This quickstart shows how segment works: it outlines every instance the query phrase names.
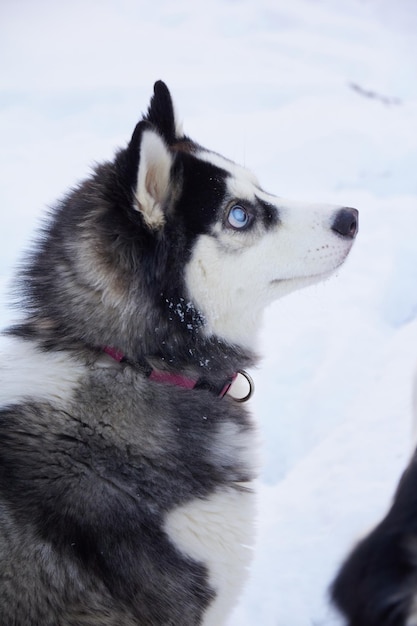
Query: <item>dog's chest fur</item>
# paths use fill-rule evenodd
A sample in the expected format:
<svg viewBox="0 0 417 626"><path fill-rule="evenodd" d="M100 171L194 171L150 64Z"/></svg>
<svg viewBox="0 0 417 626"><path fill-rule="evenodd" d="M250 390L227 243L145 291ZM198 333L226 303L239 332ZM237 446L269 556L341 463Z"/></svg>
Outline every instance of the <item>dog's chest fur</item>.
<svg viewBox="0 0 417 626"><path fill-rule="evenodd" d="M29 584L25 593L37 595L37 608L32 616L23 605L18 624L55 624L53 615L63 610L62 624L104 624L129 623L152 625L218 625L235 600L245 576L253 537L254 429L246 412L230 398L219 398L207 390L192 391L151 382L132 367L118 364L103 356L89 366L63 352L53 355L37 350L30 342L12 339L14 360L1 374L11 382L20 368L21 376L8 394L3 390L0 433L3 443L1 465L8 470L0 475L1 491L7 494L0 523L11 554L18 564L23 554L31 574L30 583L22 576L22 586ZM79 601L111 617L92 622L76 618ZM20 587L3 587L0 606L16 606ZM16 574L12 556L2 575L12 580ZM48 554L50 580L45 589L45 550ZM42 584L32 578L33 572L42 572ZM73 595L73 601L63 603L61 598ZM8 609L0 608L6 622ZM30 389L30 401L24 394Z"/></svg>

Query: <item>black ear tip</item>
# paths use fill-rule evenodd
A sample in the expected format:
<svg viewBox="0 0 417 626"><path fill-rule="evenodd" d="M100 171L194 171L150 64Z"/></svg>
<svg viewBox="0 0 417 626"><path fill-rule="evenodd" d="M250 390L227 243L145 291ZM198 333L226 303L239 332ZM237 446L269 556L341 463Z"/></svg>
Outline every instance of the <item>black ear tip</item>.
<svg viewBox="0 0 417 626"><path fill-rule="evenodd" d="M161 80L157 80L154 84L154 93L156 96L164 94L165 95L169 95L170 93L168 88L165 82Z"/></svg>
<svg viewBox="0 0 417 626"><path fill-rule="evenodd" d="M147 114L144 116L143 121L149 122L159 133L164 139L168 145L174 143L176 136L176 124L174 107L171 95L166 85L163 81L159 80L154 83L154 93L151 99Z"/></svg>

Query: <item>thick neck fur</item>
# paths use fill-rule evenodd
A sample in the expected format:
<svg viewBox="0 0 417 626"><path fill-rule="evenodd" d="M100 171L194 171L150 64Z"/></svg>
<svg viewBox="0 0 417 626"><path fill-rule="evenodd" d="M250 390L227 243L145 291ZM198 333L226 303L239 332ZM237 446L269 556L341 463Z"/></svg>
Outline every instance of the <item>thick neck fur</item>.
<svg viewBox="0 0 417 626"><path fill-rule="evenodd" d="M185 371L217 380L240 368L254 364L255 358L247 349L229 345L214 336L206 337L204 330L204 315L196 309L183 287L184 264L187 260L186 237L179 228L173 233L170 224L161 232L153 233L144 228L139 213L130 209L132 198L121 177L123 151L115 161L98 167L94 175L63 200L42 232L37 244L25 262L20 278L27 314L25 320L9 331L35 341L45 349L66 349L85 354L97 352L102 346L113 346L132 359L148 358L157 367Z"/></svg>

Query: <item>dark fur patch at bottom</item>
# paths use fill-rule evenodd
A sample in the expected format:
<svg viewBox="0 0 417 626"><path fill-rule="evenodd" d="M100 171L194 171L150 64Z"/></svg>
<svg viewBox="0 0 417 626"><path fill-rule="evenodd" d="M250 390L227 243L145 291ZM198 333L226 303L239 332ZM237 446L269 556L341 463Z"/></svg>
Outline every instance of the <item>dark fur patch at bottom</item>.
<svg viewBox="0 0 417 626"><path fill-rule="evenodd" d="M400 481L391 509L379 525L364 539L356 547L343 565L332 586L331 593L333 601L347 619L348 626L406 626L417 595L417 500L416 496L417 486L417 467L416 455Z"/></svg>

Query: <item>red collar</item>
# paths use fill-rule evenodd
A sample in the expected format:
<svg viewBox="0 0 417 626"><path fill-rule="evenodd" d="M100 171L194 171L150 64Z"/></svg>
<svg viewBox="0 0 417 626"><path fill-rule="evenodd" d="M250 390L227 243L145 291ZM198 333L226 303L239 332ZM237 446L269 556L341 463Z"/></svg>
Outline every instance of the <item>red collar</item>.
<svg viewBox="0 0 417 626"><path fill-rule="evenodd" d="M201 382L201 379L193 379L178 373L173 373L162 371L158 371L151 368L147 374L149 379L154 382L173 385L187 389L202 388L209 388ZM237 402L246 402L252 396L254 389L254 385L250 376L244 370L240 370L231 375L225 382L221 389L216 391L218 397L223 398L229 391L233 383L240 374L245 378L249 386L249 392L243 397L236 397L232 396ZM121 351L109 346L104 346L102 350L117 362L127 361L126 357Z"/></svg>

